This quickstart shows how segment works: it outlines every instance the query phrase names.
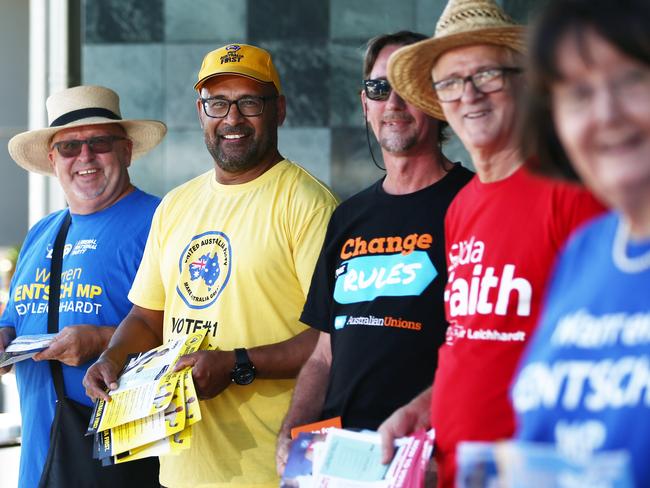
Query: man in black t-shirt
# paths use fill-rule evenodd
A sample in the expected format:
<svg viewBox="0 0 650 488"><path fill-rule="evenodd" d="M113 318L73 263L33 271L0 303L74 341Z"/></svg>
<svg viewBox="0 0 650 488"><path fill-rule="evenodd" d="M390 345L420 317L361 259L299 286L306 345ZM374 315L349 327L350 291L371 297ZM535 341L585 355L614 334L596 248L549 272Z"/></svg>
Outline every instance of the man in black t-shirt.
<svg viewBox="0 0 650 488"><path fill-rule="evenodd" d="M443 124L403 101L391 88L386 78L386 68L389 56L400 47L425 39L420 33L404 32L379 36L369 41L364 62L364 88L361 94L363 113L380 145L386 171L385 177L340 205L332 216L300 320L320 331L318 343L299 375L291 406L279 434L277 456L278 472L283 472L287 456L290 429L295 426L340 416L343 427L376 429L392 412L431 385L437 364L437 350L444 340L447 325L444 314L443 291L447 279L444 249L444 215L455 194L472 178L472 173L458 164L451 164L441 152Z"/></svg>

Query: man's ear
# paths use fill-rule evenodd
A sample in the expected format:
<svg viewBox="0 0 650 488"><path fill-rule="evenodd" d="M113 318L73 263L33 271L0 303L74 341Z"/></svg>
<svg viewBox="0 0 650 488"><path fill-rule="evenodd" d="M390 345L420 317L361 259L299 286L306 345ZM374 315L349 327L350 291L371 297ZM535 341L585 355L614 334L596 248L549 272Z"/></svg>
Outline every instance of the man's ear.
<svg viewBox="0 0 650 488"><path fill-rule="evenodd" d="M279 95L276 102L277 112L277 116L278 126L282 125L286 117L286 97L283 95Z"/></svg>
<svg viewBox="0 0 650 488"><path fill-rule="evenodd" d="M125 151L124 158L123 160L127 163L125 165L127 168L131 166L132 158L133 146L133 142L131 139L127 138L125 142L125 146L124 151Z"/></svg>
<svg viewBox="0 0 650 488"><path fill-rule="evenodd" d="M55 175L56 175L56 166L54 160L54 154L53 152L57 149L53 149L48 152L48 156L49 164L51 168Z"/></svg>
<svg viewBox="0 0 650 488"><path fill-rule="evenodd" d="M366 95L364 90L361 90L360 95L362 105L362 109L364 117L365 119L367 116L367 100Z"/></svg>
<svg viewBox="0 0 650 488"><path fill-rule="evenodd" d="M203 118L204 113L203 112L202 101L200 97L200 95L197 99L196 103L198 119L199 119L200 126L203 130L204 125Z"/></svg>

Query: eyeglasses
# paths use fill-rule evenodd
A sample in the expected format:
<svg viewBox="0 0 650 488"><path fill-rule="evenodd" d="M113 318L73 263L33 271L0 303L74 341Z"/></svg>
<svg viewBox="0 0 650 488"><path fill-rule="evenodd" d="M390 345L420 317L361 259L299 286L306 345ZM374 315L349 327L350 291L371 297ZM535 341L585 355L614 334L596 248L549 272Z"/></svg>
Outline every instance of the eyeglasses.
<svg viewBox="0 0 650 488"><path fill-rule="evenodd" d="M364 85L364 90L366 95L370 100L379 101L384 101L388 99L392 91L392 87L387 79L367 79L363 81Z"/></svg>
<svg viewBox="0 0 650 488"><path fill-rule="evenodd" d="M65 158L70 158L78 156L81 152L83 144L87 144L90 151L96 154L100 154L109 152L113 150L114 141L125 140L126 137L110 135L111 136L98 136L83 140L72 140L60 141L53 144L53 147L57 149L60 155Z"/></svg>
<svg viewBox="0 0 650 488"><path fill-rule="evenodd" d="M564 116L583 116L591 113L599 96L607 93L616 100L619 105L627 110L636 111L650 100L650 68L644 67L633 67L629 69L612 70L608 77L599 83L588 79L565 79L552 84L551 89L554 110L561 110Z"/></svg>
<svg viewBox="0 0 650 488"><path fill-rule="evenodd" d="M522 69L518 67L497 67L479 71L467 77L453 77L433 83L433 87L440 102L453 102L459 100L463 95L465 83L470 82L477 91L486 94L496 92L503 89L506 74L517 74L522 72Z"/></svg>
<svg viewBox="0 0 650 488"><path fill-rule="evenodd" d="M232 105L236 104L240 114L245 117L252 117L262 115L265 105L265 101L277 98L277 96L246 96L239 99L231 101L221 97L205 98L200 98L206 115L212 118L225 118L229 113Z"/></svg>

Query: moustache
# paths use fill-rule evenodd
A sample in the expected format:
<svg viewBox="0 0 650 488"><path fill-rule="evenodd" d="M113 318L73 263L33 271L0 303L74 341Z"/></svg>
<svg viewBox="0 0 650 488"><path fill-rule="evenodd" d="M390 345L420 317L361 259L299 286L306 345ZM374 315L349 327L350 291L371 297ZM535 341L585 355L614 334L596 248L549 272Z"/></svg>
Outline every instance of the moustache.
<svg viewBox="0 0 650 488"><path fill-rule="evenodd" d="M407 113L399 112L393 112L391 113L384 113L381 121L385 123L388 122L400 121L409 122L413 121L413 117Z"/></svg>
<svg viewBox="0 0 650 488"><path fill-rule="evenodd" d="M250 127L246 126L224 126L217 131L217 135L221 137L227 135L238 135L249 136L254 134L254 129Z"/></svg>

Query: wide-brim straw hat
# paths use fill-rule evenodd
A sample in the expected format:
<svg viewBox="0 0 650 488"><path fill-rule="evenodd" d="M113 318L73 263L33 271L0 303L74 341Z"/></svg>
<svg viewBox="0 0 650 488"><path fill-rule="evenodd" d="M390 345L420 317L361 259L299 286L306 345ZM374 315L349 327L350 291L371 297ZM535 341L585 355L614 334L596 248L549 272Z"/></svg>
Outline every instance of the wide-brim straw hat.
<svg viewBox="0 0 650 488"><path fill-rule="evenodd" d="M51 141L56 132L74 127L117 123L123 127L128 137L133 143L131 160L138 159L156 146L165 136L167 128L163 122L151 120L122 119L119 104L119 96L112 90L99 86L86 85L67 89L52 95L46 101L49 128L33 130L18 134L9 141L8 148L10 154L17 164L29 171L47 175L54 175L48 157Z"/></svg>
<svg viewBox="0 0 650 488"><path fill-rule="evenodd" d="M401 48L393 53L389 59L387 69L387 76L391 85L404 100L436 118L441 120L445 118L434 89L431 71L437 59L445 52L457 47L485 44L503 46L523 54L525 50L524 26L516 24L493 0L450 0L440 17L433 37Z"/></svg>

